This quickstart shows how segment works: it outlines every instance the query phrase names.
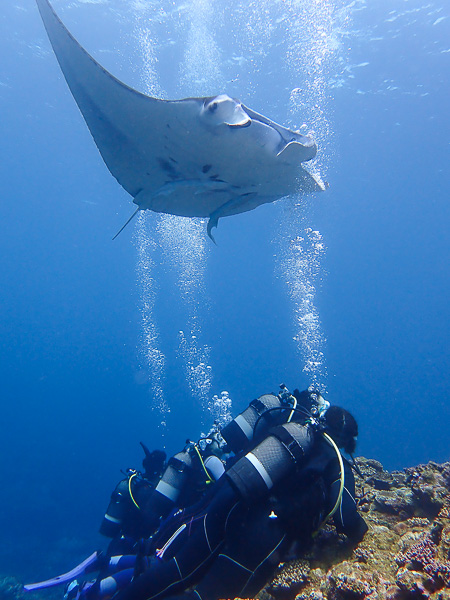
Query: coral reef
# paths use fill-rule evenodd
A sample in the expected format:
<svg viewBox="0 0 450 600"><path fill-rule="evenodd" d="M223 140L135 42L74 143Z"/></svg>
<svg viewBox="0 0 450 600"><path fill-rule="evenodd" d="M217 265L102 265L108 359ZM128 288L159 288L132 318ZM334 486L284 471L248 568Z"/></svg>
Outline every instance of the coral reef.
<svg viewBox="0 0 450 600"><path fill-rule="evenodd" d="M358 458L357 463L363 477L356 476L358 505L370 529L357 547L350 546L344 536L337 534L331 525L327 525L316 538L313 546L306 556L280 565L274 580L258 595L260 600L391 600L450 600L450 462L441 465L433 462L389 474L377 460Z"/></svg>
<svg viewBox="0 0 450 600"><path fill-rule="evenodd" d="M275 577L269 587L272 594L277 597L292 597L292 595L296 590L299 591L305 584L308 580L308 576L311 570L308 560L303 559L290 561Z"/></svg>

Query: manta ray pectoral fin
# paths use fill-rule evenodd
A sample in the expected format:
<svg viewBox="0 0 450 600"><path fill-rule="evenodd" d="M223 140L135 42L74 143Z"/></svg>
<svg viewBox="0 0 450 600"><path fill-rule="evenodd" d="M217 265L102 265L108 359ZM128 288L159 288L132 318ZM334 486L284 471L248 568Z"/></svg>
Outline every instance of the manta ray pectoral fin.
<svg viewBox="0 0 450 600"><path fill-rule="evenodd" d="M137 208L126 222L114 236L111 240L115 240L118 236L125 228L131 221L136 215L139 212L137 211L143 210L139 205L138 208Z"/></svg>

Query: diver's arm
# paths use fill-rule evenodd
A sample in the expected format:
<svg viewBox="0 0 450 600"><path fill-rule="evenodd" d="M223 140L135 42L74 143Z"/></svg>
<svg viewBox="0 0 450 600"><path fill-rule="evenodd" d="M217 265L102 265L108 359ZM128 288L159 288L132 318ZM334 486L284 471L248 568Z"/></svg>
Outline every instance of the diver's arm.
<svg viewBox="0 0 450 600"><path fill-rule="evenodd" d="M341 501L339 506L333 517L333 521L338 532L346 535L352 543L359 543L368 529L368 527L361 515L358 513L355 496L355 483L353 473L351 467L347 461L344 461L344 488ZM339 463L335 459L330 466L325 475L326 484L329 486L329 504L330 510L335 504L338 498L340 489L340 474Z"/></svg>

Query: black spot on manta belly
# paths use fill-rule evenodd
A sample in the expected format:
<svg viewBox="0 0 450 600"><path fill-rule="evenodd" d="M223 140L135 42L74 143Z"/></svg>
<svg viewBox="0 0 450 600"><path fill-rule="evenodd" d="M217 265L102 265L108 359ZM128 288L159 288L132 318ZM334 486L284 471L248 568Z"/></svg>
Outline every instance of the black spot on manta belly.
<svg viewBox="0 0 450 600"><path fill-rule="evenodd" d="M160 157L157 158L158 163L162 170L166 172L172 179L180 177L179 176L179 175L171 163L165 159Z"/></svg>

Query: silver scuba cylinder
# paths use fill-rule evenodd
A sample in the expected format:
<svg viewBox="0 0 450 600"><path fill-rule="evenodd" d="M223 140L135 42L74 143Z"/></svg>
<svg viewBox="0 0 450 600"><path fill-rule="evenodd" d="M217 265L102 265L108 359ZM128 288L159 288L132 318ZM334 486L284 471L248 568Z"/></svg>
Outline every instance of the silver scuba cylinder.
<svg viewBox="0 0 450 600"><path fill-rule="evenodd" d="M128 484L128 480L124 479L117 485L111 496L111 499L102 521L99 531L102 535L112 538L119 534L121 530L125 514L128 508L129 497Z"/></svg>
<svg viewBox="0 0 450 600"><path fill-rule="evenodd" d="M301 465L309 453L313 443L314 435L310 427L293 422L284 424L273 429L270 435L227 470L226 474L244 499L252 499L259 498L296 467Z"/></svg>
<svg viewBox="0 0 450 600"><path fill-rule="evenodd" d="M160 480L143 508L143 517L146 528L146 535L149 536L153 534L159 525L160 519L166 517L176 504L189 476L192 468L192 457L188 445L184 450L178 453L169 459L167 466Z"/></svg>
<svg viewBox="0 0 450 600"><path fill-rule="evenodd" d="M271 394L265 394L254 400L250 404L244 411L229 423L221 430L221 434L227 443L227 447L235 453L245 448L249 441L253 440L256 434L261 435L271 427L284 421L285 417L284 405L278 396ZM254 427L258 421L256 432Z"/></svg>
<svg viewBox="0 0 450 600"><path fill-rule="evenodd" d="M176 503L188 476L188 471L192 466L192 458L188 450L184 450L175 455L169 460L168 465L165 471L157 485L155 491L163 496L174 505Z"/></svg>
<svg viewBox="0 0 450 600"><path fill-rule="evenodd" d="M218 457L214 455L210 455L204 460L204 464L207 471L210 477L215 481L216 481L222 476L225 471L225 467L222 461Z"/></svg>

